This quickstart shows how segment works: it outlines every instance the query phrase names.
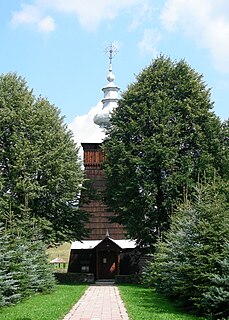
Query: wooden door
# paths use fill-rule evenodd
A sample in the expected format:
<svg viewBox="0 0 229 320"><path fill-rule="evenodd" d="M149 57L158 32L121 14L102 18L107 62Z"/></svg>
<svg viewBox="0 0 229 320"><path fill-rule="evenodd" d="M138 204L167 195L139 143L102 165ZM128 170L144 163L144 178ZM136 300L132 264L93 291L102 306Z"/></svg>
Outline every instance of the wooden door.
<svg viewBox="0 0 229 320"><path fill-rule="evenodd" d="M98 278L101 279L114 279L116 274L117 274L118 268L118 256L117 252L104 250L105 251L99 251L98 254Z"/></svg>

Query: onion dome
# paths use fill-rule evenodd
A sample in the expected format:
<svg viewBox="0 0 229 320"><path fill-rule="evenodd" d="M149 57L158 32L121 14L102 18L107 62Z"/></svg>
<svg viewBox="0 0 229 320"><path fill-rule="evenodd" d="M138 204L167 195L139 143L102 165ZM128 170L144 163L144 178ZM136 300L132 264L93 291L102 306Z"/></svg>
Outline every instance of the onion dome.
<svg viewBox="0 0 229 320"><path fill-rule="evenodd" d="M104 97L102 100L103 108L102 106L102 111L95 115L93 120L95 124L99 125L101 128L105 128L110 125L109 124L110 119L112 111L118 106L118 99L119 99L118 95L120 88L114 84L115 77L112 71L112 60L113 56L117 51L117 50L112 44L109 48L109 57L110 61L109 68L109 72L107 78L108 82L106 86L102 88L103 94L104 92Z"/></svg>

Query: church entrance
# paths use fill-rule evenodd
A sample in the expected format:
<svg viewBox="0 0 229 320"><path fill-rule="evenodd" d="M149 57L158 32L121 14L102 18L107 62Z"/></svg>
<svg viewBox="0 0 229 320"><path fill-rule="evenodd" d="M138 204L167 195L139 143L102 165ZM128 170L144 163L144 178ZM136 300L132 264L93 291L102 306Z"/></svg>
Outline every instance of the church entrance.
<svg viewBox="0 0 229 320"><path fill-rule="evenodd" d="M114 279L116 274L118 273L118 255L117 251L105 250L98 252L98 279Z"/></svg>

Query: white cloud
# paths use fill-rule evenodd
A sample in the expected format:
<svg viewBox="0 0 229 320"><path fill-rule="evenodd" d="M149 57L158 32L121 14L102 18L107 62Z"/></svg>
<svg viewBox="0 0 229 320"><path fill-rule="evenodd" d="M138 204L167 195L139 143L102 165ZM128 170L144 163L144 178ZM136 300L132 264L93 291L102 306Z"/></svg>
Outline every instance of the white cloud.
<svg viewBox="0 0 229 320"><path fill-rule="evenodd" d="M135 7L141 8L147 0L98 0L94 1L88 0L34 0L34 3L30 5L23 5L21 10L13 14L13 20L17 22L17 25L24 23L28 23L29 18L27 14L28 10L36 10L39 14L42 12L47 12L51 11L53 13L54 11L66 13L71 14L75 14L81 26L89 31L94 31L103 20L111 20L116 18L120 12L127 11L134 8L134 12L138 12ZM26 20L19 18L26 15L27 16ZM29 23L38 23L38 21L33 21Z"/></svg>
<svg viewBox="0 0 229 320"><path fill-rule="evenodd" d="M35 5L33 5L23 4L20 11L14 12L13 11L11 22L12 26L16 27L22 24L26 24L35 26L37 30L41 32L48 33L55 30L55 23L52 17L48 16L45 16L40 9L40 8Z"/></svg>
<svg viewBox="0 0 229 320"><path fill-rule="evenodd" d="M48 16L45 17L38 22L38 27L39 31L44 32L51 32L55 30L55 23L52 17Z"/></svg>
<svg viewBox="0 0 229 320"><path fill-rule="evenodd" d="M30 24L35 23L40 20L40 12L36 6L32 5L27 5L23 4L21 10L17 12L13 12L12 19L11 21L14 26L17 26L24 23L26 24Z"/></svg>
<svg viewBox="0 0 229 320"><path fill-rule="evenodd" d="M165 28L169 31L175 31L179 29L186 33L191 38L200 46L209 50L213 59L215 67L219 70L225 72L229 72L229 4L228 0L188 0L190 1L182 0L167 0L161 14L161 20Z"/></svg>
<svg viewBox="0 0 229 320"><path fill-rule="evenodd" d="M156 56L157 52L156 47L157 43L159 42L161 37L158 31L154 29L145 29L144 32L142 40L138 43L138 47L140 51L141 54L152 54L152 56Z"/></svg>
<svg viewBox="0 0 229 320"><path fill-rule="evenodd" d="M97 105L91 108L88 113L80 116L76 116L73 121L69 124L69 128L73 131L74 135L74 139L77 144L79 145L83 142L88 142L97 143L102 142L105 136L105 133L100 129L98 125L94 124L93 120L94 116L102 110L102 106L103 106L101 101L99 101Z"/></svg>
<svg viewBox="0 0 229 320"><path fill-rule="evenodd" d="M142 2L142 6L136 11L134 15L133 20L129 28L129 31L133 31L135 30L146 20L150 21L152 19L153 9L151 5L148 5L150 4L146 2Z"/></svg>
<svg viewBox="0 0 229 320"><path fill-rule="evenodd" d="M91 108L88 113L80 116L76 116L72 122L68 125L69 129L73 132L74 136L74 140L80 148L80 156L82 160L83 158L83 151L81 145L81 143L89 142L92 143L98 143L102 142L105 136L105 132L101 130L98 125L94 124L93 120L94 116L102 110L103 103L100 100L97 105Z"/></svg>

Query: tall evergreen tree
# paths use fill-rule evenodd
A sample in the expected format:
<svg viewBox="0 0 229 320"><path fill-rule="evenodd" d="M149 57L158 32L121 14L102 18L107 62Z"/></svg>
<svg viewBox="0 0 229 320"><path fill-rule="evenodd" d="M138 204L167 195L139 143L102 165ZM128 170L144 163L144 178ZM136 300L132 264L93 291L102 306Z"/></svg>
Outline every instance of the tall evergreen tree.
<svg viewBox="0 0 229 320"><path fill-rule="evenodd" d="M79 163L78 150L73 140L72 134L64 123L57 108L50 104L47 100L40 97L36 98L28 87L25 80L15 74L0 75L0 169L1 176L0 197L4 203L3 212L0 216L0 221L6 222L10 211L14 220L22 223L25 212L29 212L30 218L35 220L42 230L43 238L49 243L65 241L76 239L81 239L85 232L84 227L86 215L78 210L78 199L83 178Z"/></svg>
<svg viewBox="0 0 229 320"><path fill-rule="evenodd" d="M222 259L218 260L218 263L220 267L220 272L214 272L210 275L209 280L209 286L208 291L204 294L203 305L209 314L214 314L214 317L219 318L223 317L224 318L229 317L229 241L224 242L224 254Z"/></svg>
<svg viewBox="0 0 229 320"><path fill-rule="evenodd" d="M116 221L125 225L129 236L137 240L142 245L155 243L157 237L169 227L170 217L176 207L178 201L182 198L183 190L191 187L197 180L201 173L212 175L215 169L219 175L228 179L229 175L228 164L225 160L224 149L225 145L222 132L222 125L219 119L211 110L213 106L210 97L210 91L205 84L201 75L196 72L184 61L173 62L170 58L160 56L153 61L151 65L143 70L137 77L136 82L130 85L119 101L119 106L113 114L104 144L106 159L104 166L107 178L107 191L106 198L107 204L116 212Z"/></svg>
<svg viewBox="0 0 229 320"><path fill-rule="evenodd" d="M38 292L49 292L55 287L55 282L50 265L49 265L44 245L41 240L36 239L37 237L32 230L31 226L27 225L27 236L19 231L18 235L15 231L19 229L12 228L7 230L3 227L0 228L0 306L7 305L21 301L24 298L32 295Z"/></svg>
<svg viewBox="0 0 229 320"><path fill-rule="evenodd" d="M180 207L178 211L172 219L171 227L165 236L165 240L158 242L153 262L149 266L147 272L149 283L155 285L157 290L178 301L186 308L193 308L199 312L210 315L215 319L229 316L228 283L228 250L229 232L228 228L229 220L229 204L224 193L221 188L222 181L217 189L215 183L209 184L199 185L196 190L196 200L190 203L186 201L185 205Z"/></svg>
<svg viewBox="0 0 229 320"><path fill-rule="evenodd" d="M0 307L8 305L20 301L21 295L18 282L15 278L15 274L18 274L11 269L11 265L12 259L15 255L16 251L10 247L10 243L8 235L5 232L5 228L0 223Z"/></svg>
<svg viewBox="0 0 229 320"><path fill-rule="evenodd" d="M30 243L29 250L29 256L31 263L31 265L30 280L29 288L35 292L40 292L45 293L49 292L54 289L55 283L55 279L53 274L53 270L48 262L48 258L46 253L44 244L41 241L37 240Z"/></svg>

